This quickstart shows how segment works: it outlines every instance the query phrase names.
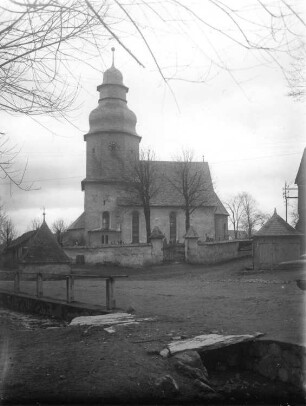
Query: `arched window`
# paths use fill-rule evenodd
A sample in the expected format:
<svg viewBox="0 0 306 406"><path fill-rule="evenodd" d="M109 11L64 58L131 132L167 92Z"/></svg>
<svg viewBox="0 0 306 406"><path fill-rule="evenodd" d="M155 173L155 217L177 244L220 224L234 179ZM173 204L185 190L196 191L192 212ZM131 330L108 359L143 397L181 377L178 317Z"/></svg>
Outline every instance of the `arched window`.
<svg viewBox="0 0 306 406"><path fill-rule="evenodd" d="M174 242L176 241L177 229L176 218L176 214L175 212L171 212L169 216L170 230L170 242Z"/></svg>
<svg viewBox="0 0 306 406"><path fill-rule="evenodd" d="M102 229L107 230L110 228L110 215L108 211L104 211L102 215Z"/></svg>
<svg viewBox="0 0 306 406"><path fill-rule="evenodd" d="M132 243L139 243L139 212L135 211L132 214Z"/></svg>

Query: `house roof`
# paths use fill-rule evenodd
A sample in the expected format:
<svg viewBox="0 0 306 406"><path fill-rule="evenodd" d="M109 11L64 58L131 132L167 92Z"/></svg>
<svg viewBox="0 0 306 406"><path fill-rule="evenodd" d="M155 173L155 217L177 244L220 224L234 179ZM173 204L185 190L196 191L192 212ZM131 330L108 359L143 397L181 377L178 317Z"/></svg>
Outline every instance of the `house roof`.
<svg viewBox="0 0 306 406"><path fill-rule="evenodd" d="M83 229L85 228L85 212L83 212L68 228L68 230Z"/></svg>
<svg viewBox="0 0 306 406"><path fill-rule="evenodd" d="M298 184L305 183L306 177L306 149L305 147L303 154L298 171L296 176L295 183L296 184Z"/></svg>
<svg viewBox="0 0 306 406"><path fill-rule="evenodd" d="M156 176L158 180L158 190L151 200L151 206L162 206L181 207L183 203L183 199L180 192L176 189L171 180L176 178L181 164L181 162L169 161L152 161L152 164L155 165L156 171ZM202 206L209 207L216 207L216 214L228 215L228 213L213 189L213 185L208 164L207 162L190 162L192 173L198 172L202 172L203 190L201 193L200 201L202 202ZM118 198L118 205L129 206L141 204L137 199L132 203L130 198Z"/></svg>
<svg viewBox="0 0 306 406"><path fill-rule="evenodd" d="M33 230L26 232L17 238L12 241L9 245L8 249L16 248L19 246L24 246L31 237L35 234L37 230Z"/></svg>
<svg viewBox="0 0 306 406"><path fill-rule="evenodd" d="M255 237L274 236L296 236L303 235L297 231L292 227L281 217L277 214L276 210L275 210L273 215L262 227L254 236Z"/></svg>

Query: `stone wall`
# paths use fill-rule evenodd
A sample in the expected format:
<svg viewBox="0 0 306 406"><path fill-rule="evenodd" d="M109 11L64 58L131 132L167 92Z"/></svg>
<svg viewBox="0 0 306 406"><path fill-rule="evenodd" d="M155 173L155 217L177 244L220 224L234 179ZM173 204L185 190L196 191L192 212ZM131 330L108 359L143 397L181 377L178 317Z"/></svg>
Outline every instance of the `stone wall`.
<svg viewBox="0 0 306 406"><path fill-rule="evenodd" d="M186 239L185 244L185 254L186 262L196 264L212 264L229 260L245 256L251 255L252 251L239 251L239 240L231 241L210 242L204 243L199 243L196 238L192 239Z"/></svg>
<svg viewBox="0 0 306 406"><path fill-rule="evenodd" d="M152 244L141 244L119 245L110 245L96 248L82 247L65 247L64 250L67 255L75 264L77 255L83 255L84 257L85 263L91 264L95 264L99 263L104 264L114 264L122 266L135 267L157 264L161 263L163 261L162 240L152 241Z"/></svg>

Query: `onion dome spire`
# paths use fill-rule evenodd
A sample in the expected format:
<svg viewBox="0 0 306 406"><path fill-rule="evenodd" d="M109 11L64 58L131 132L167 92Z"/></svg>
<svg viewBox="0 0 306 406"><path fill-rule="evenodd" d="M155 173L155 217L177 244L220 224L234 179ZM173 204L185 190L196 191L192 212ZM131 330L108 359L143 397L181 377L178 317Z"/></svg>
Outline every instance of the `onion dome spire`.
<svg viewBox="0 0 306 406"><path fill-rule="evenodd" d="M100 94L98 107L91 112L89 118L89 122L90 128L89 133L108 132L119 132L137 135L136 130L136 116L127 106L126 96L128 89L123 83L123 78L122 74L115 66L114 56L115 52L115 48L112 48L112 66L104 72L102 84L96 87Z"/></svg>

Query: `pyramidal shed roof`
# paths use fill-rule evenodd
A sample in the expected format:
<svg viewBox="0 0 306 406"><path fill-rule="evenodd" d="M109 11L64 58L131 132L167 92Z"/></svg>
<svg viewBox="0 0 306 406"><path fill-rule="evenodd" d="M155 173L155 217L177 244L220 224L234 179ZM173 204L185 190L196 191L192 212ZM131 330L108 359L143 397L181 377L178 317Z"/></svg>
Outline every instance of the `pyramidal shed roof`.
<svg viewBox="0 0 306 406"><path fill-rule="evenodd" d="M277 214L276 210L275 210L273 215L262 227L255 235L255 237L274 236L296 236L303 235L297 231L291 226L281 217Z"/></svg>
<svg viewBox="0 0 306 406"><path fill-rule="evenodd" d="M38 230L36 230L33 236L29 241L26 252L20 260L24 263L69 263L70 261L69 257L65 253L59 244L44 220L41 226Z"/></svg>

